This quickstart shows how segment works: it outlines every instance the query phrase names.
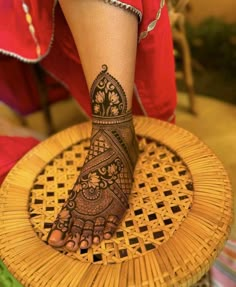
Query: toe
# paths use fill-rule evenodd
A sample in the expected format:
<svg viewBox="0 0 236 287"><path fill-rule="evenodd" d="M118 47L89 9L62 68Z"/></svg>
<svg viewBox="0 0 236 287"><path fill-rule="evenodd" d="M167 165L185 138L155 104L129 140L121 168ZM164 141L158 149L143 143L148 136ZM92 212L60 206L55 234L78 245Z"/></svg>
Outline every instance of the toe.
<svg viewBox="0 0 236 287"><path fill-rule="evenodd" d="M95 244L99 244L103 238L103 234L105 226L105 218L101 217L98 217L95 222L93 234L93 243Z"/></svg>
<svg viewBox="0 0 236 287"><path fill-rule="evenodd" d="M79 248L80 234L76 233L74 234L72 236L72 234L69 236L67 241L65 247L67 250L67 251L72 252L76 252L78 249Z"/></svg>
<svg viewBox="0 0 236 287"><path fill-rule="evenodd" d="M104 231L104 238L106 239L110 239L114 233L117 228L118 225L120 220L119 219L118 217L114 215L110 215L108 218Z"/></svg>
<svg viewBox="0 0 236 287"><path fill-rule="evenodd" d="M58 214L57 218L53 224L52 228L48 236L48 240L47 240L49 244L50 245L54 247L62 247L65 243L67 239L68 233L68 231L70 227L71 219L71 215L69 211L65 209L64 209Z"/></svg>
<svg viewBox="0 0 236 287"><path fill-rule="evenodd" d="M92 243L92 238L94 226L94 222L89 220L85 222L81 236L80 241L80 248L82 249L86 249L90 247L91 247Z"/></svg>
<svg viewBox="0 0 236 287"><path fill-rule="evenodd" d="M65 243L67 239L66 233L59 230L53 229L55 230L51 230L48 237L48 244L54 247L60 247L64 246Z"/></svg>
<svg viewBox="0 0 236 287"><path fill-rule="evenodd" d="M79 218L74 218L74 221L70 231L70 235L67 241L65 246L68 251L73 252L77 251L78 247L79 249L79 244L81 237L82 232L84 225L84 221Z"/></svg>

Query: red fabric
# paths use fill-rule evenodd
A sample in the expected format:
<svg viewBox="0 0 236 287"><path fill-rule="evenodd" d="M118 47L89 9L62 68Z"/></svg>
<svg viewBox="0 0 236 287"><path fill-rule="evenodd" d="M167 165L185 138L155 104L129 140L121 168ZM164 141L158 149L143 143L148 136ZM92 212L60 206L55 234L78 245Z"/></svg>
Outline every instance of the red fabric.
<svg viewBox="0 0 236 287"><path fill-rule="evenodd" d="M22 2L17 0L0 1L0 11L1 15L0 28L0 49L3 53L15 55L20 59L23 57L25 61L41 61L42 66L57 78L61 82L66 86L82 107L90 116L91 112L88 91L80 61L72 36L59 5L56 0L39 1L25 0L31 14L36 36L41 49L41 56L37 58L36 45L29 31L28 23L26 22L25 13L22 8ZM135 114L141 114L145 111L147 115L165 120L173 115L176 103L176 97L172 40L167 11L166 7L162 9L161 16L155 28L139 43L138 47L137 64L135 81L140 98L139 102L135 96L134 99L133 110ZM121 2L131 5L143 13L143 17L138 29L140 33L147 30L148 25L155 19L160 6L160 0L126 0ZM54 38L53 45L50 44ZM142 102L142 109L139 103Z"/></svg>
<svg viewBox="0 0 236 287"><path fill-rule="evenodd" d="M31 64L27 64L19 61L13 58L8 56L0 55L0 101L2 101L13 109L18 113L22 115L26 115L36 111L42 108L42 106L39 91L37 87L37 83L35 67ZM62 88L61 84L51 77L46 74L44 79L46 83L48 94L48 102L50 103L58 101L67 98L69 95L68 90Z"/></svg>
<svg viewBox="0 0 236 287"><path fill-rule="evenodd" d="M89 95L79 57L71 34L59 5L56 0L33 1L29 0L24 1L28 6L35 32L41 52L41 56L37 56L37 45L30 32L25 13L22 7L22 1L14 0L0 0L0 50L5 56L0 57L0 100L8 98L10 104L21 112L26 113L38 106L38 92L35 88L35 84L30 65L26 63L21 63L17 60L2 59L12 56L29 63L38 62L66 87L78 101L82 108L91 115ZM161 16L153 30L149 32L147 37L138 44L137 60L135 82L140 99L134 96L133 110L134 114L144 114L167 121L173 115L176 103L176 96L172 40L167 10L165 6L161 12ZM24 153L36 144L37 140L5 137L0 137L0 182L7 172ZM139 25L139 34L147 30L149 24L155 20L160 6L160 0L125 0L124 3L131 5L142 12L142 20ZM3 63L8 60L8 67ZM66 92L63 88L62 94Z"/></svg>
<svg viewBox="0 0 236 287"><path fill-rule="evenodd" d="M136 69L136 84L141 99L148 116L158 118L164 120L168 120L171 115L173 115L176 105L176 89L175 82L173 50L172 37L169 23L167 7L165 6L162 10L161 16L155 28L145 39L141 40L138 49ZM155 1L143 1L144 7L144 11L149 17L144 17L143 20L141 30L145 30L150 22L150 15L154 18L159 6L159 1L153 0Z"/></svg>
<svg viewBox="0 0 236 287"><path fill-rule="evenodd" d="M25 13L22 7L23 1L13 0L0 0L0 51L4 52L11 55L23 58L29 60L34 60L35 62L39 60L36 52L36 48L34 40L30 33L28 22L27 24ZM57 1L52 0L30 1L26 0L24 1L29 7L29 9L32 19L35 30L35 36L39 39L41 51L42 55L45 55L48 51L50 47L51 36L53 32L53 28L52 13L54 5Z"/></svg>
<svg viewBox="0 0 236 287"><path fill-rule="evenodd" d="M36 139L32 138L11 137L7 136L0 136L0 184L1 184L8 172L23 155L36 145L39 143Z"/></svg>

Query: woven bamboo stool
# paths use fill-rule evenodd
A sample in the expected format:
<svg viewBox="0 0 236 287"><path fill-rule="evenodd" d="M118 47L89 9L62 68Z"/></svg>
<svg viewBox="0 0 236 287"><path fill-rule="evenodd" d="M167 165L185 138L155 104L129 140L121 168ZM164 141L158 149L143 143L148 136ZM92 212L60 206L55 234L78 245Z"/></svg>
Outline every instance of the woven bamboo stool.
<svg viewBox="0 0 236 287"><path fill-rule="evenodd" d="M68 253L63 250L55 250L45 243L50 228L61 206L66 199L81 168L89 146L90 123L81 124L65 130L44 141L33 149L17 163L8 175L1 188L0 215L1 222L0 235L0 256L9 270L23 286L38 287L45 286L49 287L106 286L110 287L141 286L191 286L206 273L223 246L229 232L232 215L232 200L230 183L224 168L215 155L197 138L187 131L174 125L148 118L136 117L135 123L136 132L139 138L140 156L135 172L135 178L130 199L130 207L113 238L87 250L80 250L75 253Z"/></svg>

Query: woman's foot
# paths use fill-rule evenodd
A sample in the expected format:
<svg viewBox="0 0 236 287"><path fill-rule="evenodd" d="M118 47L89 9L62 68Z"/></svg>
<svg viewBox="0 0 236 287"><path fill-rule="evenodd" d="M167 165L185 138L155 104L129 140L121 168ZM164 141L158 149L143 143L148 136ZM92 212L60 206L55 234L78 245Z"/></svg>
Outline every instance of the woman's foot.
<svg viewBox="0 0 236 287"><path fill-rule="evenodd" d="M93 243L98 244L103 238L110 239L116 229L128 206L128 197L130 193L132 185L134 168L138 157L138 145L135 134L131 112L127 112L127 101L126 96L120 84L107 71L107 67L103 65L103 69L94 82L91 91L93 114L93 124L90 148L83 167L79 176L67 200L53 225L52 229L49 235L48 242L51 246L58 247L65 246L68 251L75 251L79 248L89 248Z"/></svg>

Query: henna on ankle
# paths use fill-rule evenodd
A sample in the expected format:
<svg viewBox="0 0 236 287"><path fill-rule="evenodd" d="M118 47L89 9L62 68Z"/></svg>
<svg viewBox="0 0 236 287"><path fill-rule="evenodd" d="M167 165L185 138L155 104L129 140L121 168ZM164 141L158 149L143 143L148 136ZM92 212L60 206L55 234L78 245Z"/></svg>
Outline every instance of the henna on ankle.
<svg viewBox="0 0 236 287"><path fill-rule="evenodd" d="M72 190L68 199L53 226L52 231L57 230L61 231L61 237L58 241L68 240L66 245L68 250L75 251L78 247L85 248L90 247L93 240L97 243L103 236L108 234L112 235L117 227L124 213L128 207L128 197L131 191L134 170L138 155L138 147L133 124L131 111L127 111L127 97L120 83L112 76L108 72L108 67L103 65L102 70L95 80L91 88L91 102L93 113L91 142L89 150L80 174ZM56 246L55 242L51 240L49 235L49 244Z"/></svg>
<svg viewBox="0 0 236 287"><path fill-rule="evenodd" d="M108 68L106 65L102 65L102 70L95 80L92 86L90 91L92 106L93 115L104 117L111 117L116 116L127 113L127 98L125 93L122 87L118 81L112 76L107 72Z"/></svg>

